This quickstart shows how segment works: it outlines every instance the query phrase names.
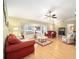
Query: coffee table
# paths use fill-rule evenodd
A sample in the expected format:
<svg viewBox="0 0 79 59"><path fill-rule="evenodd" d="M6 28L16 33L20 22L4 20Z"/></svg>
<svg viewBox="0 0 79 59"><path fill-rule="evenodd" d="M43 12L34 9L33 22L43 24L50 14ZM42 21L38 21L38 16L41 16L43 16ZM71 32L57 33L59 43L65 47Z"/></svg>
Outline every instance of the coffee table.
<svg viewBox="0 0 79 59"><path fill-rule="evenodd" d="M42 46L45 46L51 43L52 43L52 41L45 37L40 38L36 39L36 43Z"/></svg>

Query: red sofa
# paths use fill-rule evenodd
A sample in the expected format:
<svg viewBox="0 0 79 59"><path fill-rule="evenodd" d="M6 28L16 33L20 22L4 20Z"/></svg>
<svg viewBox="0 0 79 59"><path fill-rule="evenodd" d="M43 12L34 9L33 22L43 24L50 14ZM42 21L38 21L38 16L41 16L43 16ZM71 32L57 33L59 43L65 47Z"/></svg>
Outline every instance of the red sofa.
<svg viewBox="0 0 79 59"><path fill-rule="evenodd" d="M34 40L23 42L22 42L18 39L17 39L15 35L11 34L7 37L6 47L5 51L6 53L6 59L21 59L26 56L32 53L33 51L34 53L34 45L35 41Z"/></svg>
<svg viewBox="0 0 79 59"><path fill-rule="evenodd" d="M47 31L47 33L45 33L45 37L46 36L49 38L55 38L56 36L56 32L54 31Z"/></svg>

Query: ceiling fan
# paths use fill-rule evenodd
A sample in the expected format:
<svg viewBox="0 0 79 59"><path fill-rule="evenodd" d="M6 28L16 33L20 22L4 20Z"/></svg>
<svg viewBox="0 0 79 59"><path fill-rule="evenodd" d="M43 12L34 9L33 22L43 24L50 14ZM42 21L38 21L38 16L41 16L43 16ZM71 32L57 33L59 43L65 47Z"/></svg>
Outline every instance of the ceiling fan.
<svg viewBox="0 0 79 59"><path fill-rule="evenodd" d="M53 13L52 18L57 18L55 13L54 15Z"/></svg>
<svg viewBox="0 0 79 59"><path fill-rule="evenodd" d="M56 14L52 14L54 15L45 15L45 16L54 18L58 18L56 16Z"/></svg>
<svg viewBox="0 0 79 59"><path fill-rule="evenodd" d="M47 14L44 16L48 17L57 18L56 15L57 14L51 14L55 9L54 7L53 9L51 8L52 9L48 10Z"/></svg>
<svg viewBox="0 0 79 59"><path fill-rule="evenodd" d="M53 23L53 31L55 27L54 19L57 18L56 15L57 14L52 14L51 15L52 11L48 11L48 12L49 13L44 16L53 18L52 25Z"/></svg>

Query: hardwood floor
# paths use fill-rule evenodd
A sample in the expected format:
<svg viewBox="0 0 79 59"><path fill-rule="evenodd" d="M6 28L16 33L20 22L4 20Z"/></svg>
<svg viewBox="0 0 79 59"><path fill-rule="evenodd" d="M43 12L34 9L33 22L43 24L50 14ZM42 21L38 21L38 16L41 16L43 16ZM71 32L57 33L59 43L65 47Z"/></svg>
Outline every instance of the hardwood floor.
<svg viewBox="0 0 79 59"><path fill-rule="evenodd" d="M68 45L62 42L60 39L56 38L57 39L50 39L53 40L53 43L52 43L48 45L43 47L37 44L35 44L35 52L31 54L30 55L23 58L24 59L76 59L76 49L74 45Z"/></svg>

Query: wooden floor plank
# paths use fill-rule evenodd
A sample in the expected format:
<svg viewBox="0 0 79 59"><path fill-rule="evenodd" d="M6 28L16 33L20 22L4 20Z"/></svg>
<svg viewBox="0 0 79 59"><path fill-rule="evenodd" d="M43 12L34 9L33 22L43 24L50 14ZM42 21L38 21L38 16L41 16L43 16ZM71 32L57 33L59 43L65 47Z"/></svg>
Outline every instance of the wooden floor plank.
<svg viewBox="0 0 79 59"><path fill-rule="evenodd" d="M74 45L68 45L62 42L60 39L56 38L54 39L50 39L53 40L53 43L50 44L44 47L41 46L37 44L35 44L35 52L30 55L23 58L24 59L76 59L76 49Z"/></svg>

